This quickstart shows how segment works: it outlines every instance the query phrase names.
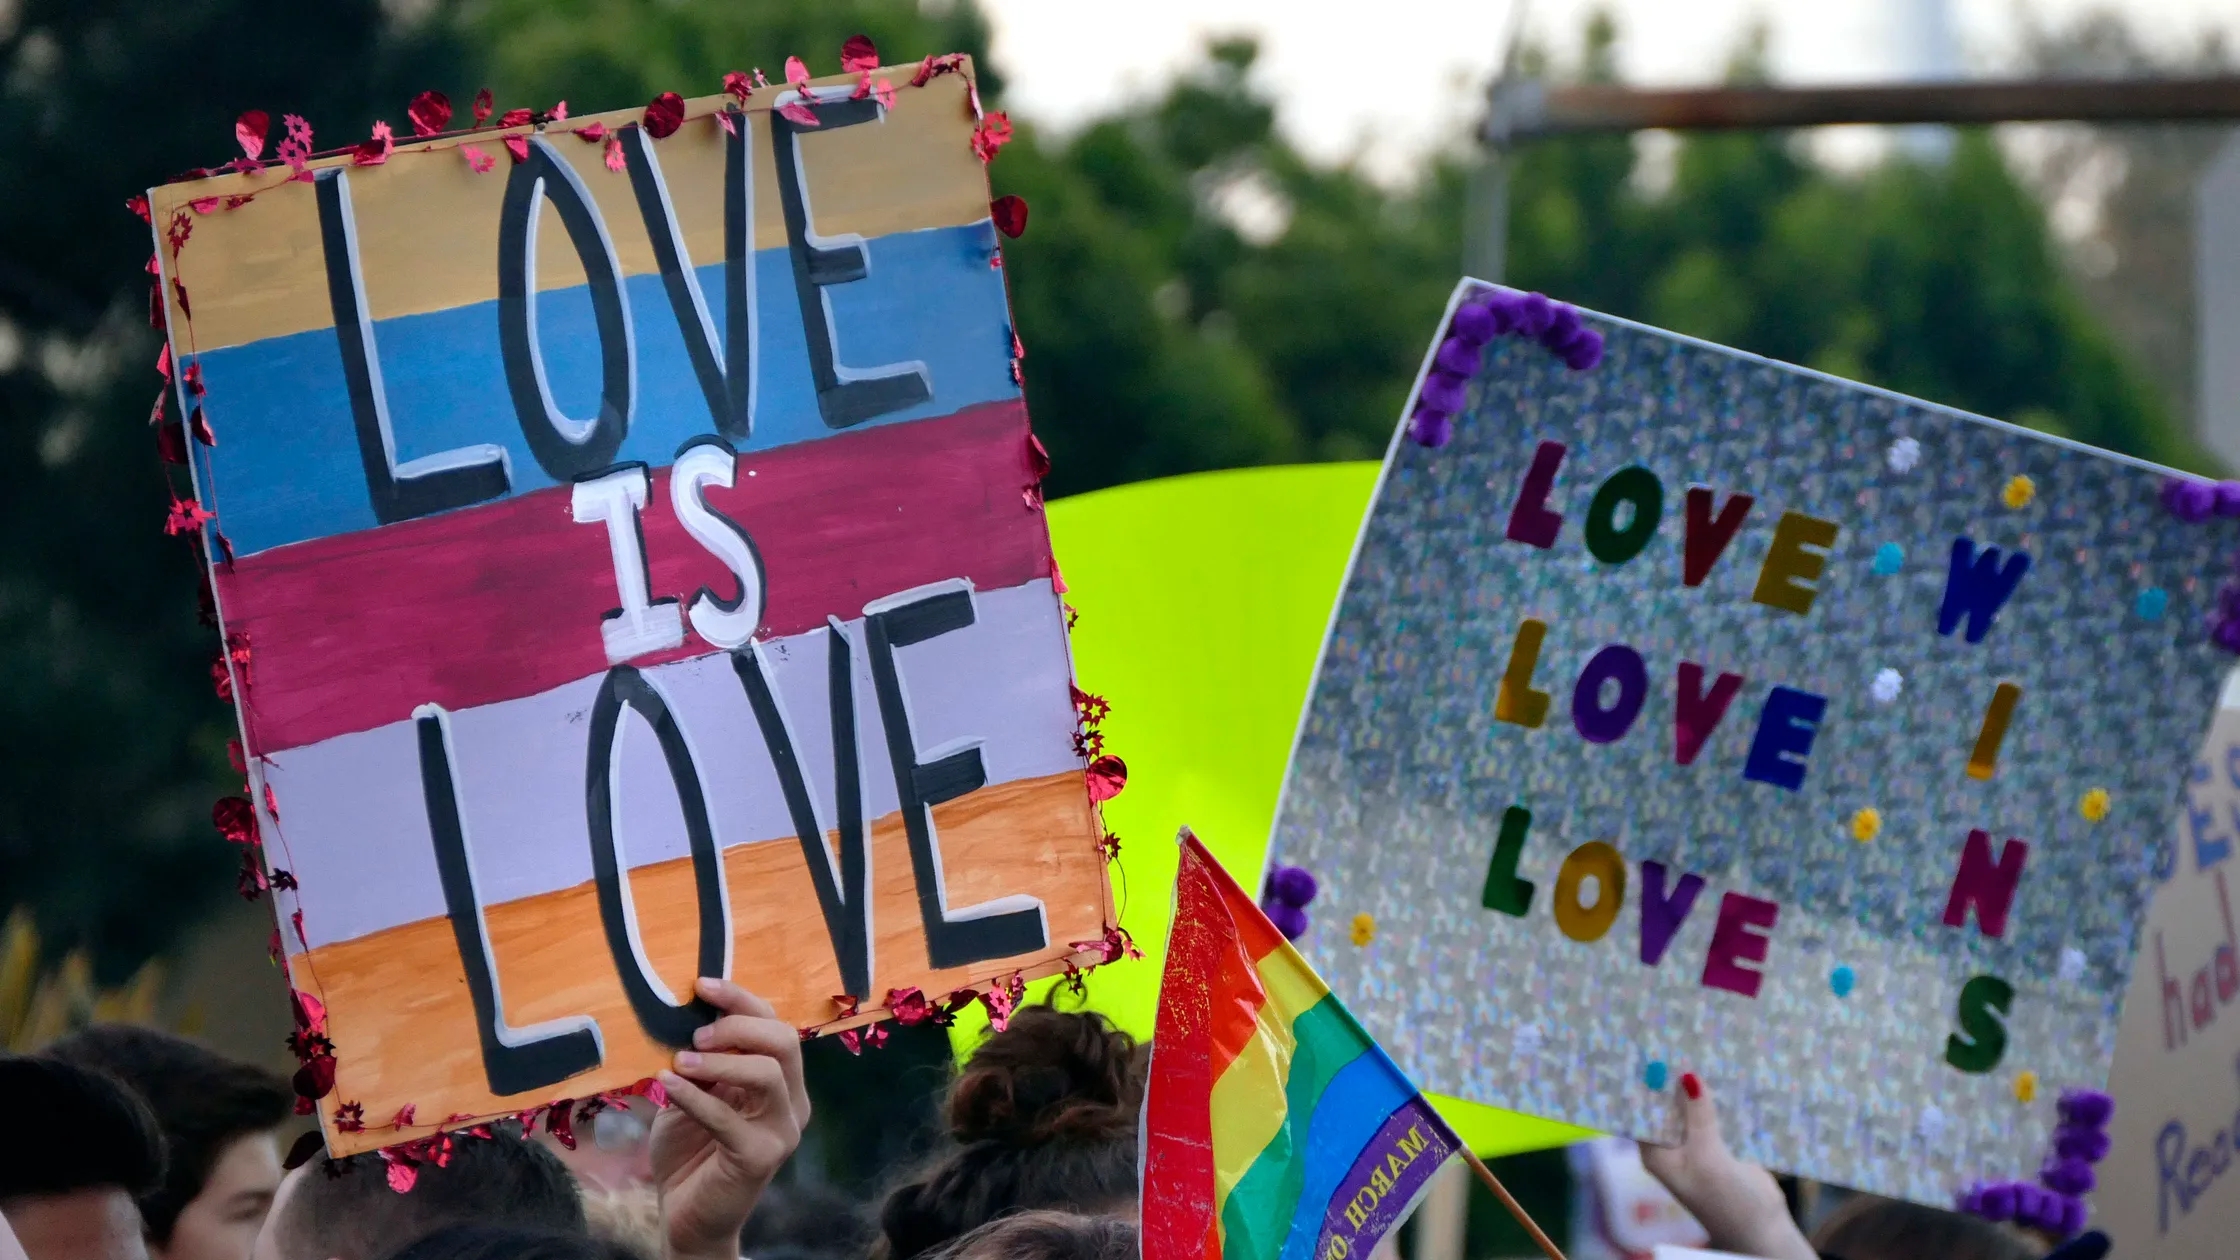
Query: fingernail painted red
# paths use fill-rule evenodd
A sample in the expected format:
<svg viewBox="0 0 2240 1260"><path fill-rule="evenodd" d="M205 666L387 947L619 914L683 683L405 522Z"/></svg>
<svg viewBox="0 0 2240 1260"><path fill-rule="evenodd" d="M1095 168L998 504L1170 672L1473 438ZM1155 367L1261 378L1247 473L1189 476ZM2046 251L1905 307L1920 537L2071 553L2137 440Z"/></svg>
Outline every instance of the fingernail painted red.
<svg viewBox="0 0 2240 1260"><path fill-rule="evenodd" d="M1695 1099L1701 1096L1702 1088L1700 1080L1694 1073L1684 1073L1681 1079L1681 1085L1683 1090L1690 1099Z"/></svg>

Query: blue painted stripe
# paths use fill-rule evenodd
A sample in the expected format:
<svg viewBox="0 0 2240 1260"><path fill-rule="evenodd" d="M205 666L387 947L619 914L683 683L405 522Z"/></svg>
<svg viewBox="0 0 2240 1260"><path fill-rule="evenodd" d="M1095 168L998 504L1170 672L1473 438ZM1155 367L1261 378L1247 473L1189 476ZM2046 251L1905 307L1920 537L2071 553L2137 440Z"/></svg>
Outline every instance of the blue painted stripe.
<svg viewBox="0 0 2240 1260"><path fill-rule="evenodd" d="M375 527L334 332L319 328L200 355L218 447L208 452L201 482L237 554ZM996 247L992 227L985 223L876 237L868 243L870 276L826 289L842 365L859 369L919 360L930 374L931 402L872 421L873 425L949 415L973 405L1018 397L1009 367L1012 333L1001 272L989 266ZM497 444L508 450L514 495L555 485L533 459L512 410L501 357L494 301L377 322L375 335L400 462L477 444ZM637 358L636 411L617 458L664 468L682 442L716 431L658 274L627 279ZM754 429L747 450L763 450L832 436L816 409L790 259L782 248L756 254L756 320L759 348ZM550 388L564 414L585 418L598 412L599 358L589 290L582 286L539 294L538 321ZM721 335L727 318L721 262L698 267L699 282Z"/></svg>
<svg viewBox="0 0 2240 1260"><path fill-rule="evenodd" d="M1307 1260L1321 1232L1330 1199L1366 1147L1391 1115L1415 1096L1415 1090L1381 1049L1374 1047L1339 1071L1315 1106L1303 1150L1304 1176L1290 1226L1280 1253L1280 1260Z"/></svg>

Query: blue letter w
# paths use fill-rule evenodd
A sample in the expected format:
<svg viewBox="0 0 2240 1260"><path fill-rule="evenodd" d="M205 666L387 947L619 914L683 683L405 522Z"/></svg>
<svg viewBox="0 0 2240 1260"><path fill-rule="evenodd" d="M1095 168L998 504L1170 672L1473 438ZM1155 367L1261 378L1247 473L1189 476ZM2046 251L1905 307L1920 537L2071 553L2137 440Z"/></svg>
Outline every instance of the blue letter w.
<svg viewBox="0 0 2240 1260"><path fill-rule="evenodd" d="M1949 636L1964 617L1968 622L1965 637L1970 644L1981 642L1991 628L1992 622L2031 565L2030 554L2016 549L2002 565L1999 547L1986 547L1979 553L1971 538L1959 536L1952 545L1948 579L1938 617L1938 633Z"/></svg>

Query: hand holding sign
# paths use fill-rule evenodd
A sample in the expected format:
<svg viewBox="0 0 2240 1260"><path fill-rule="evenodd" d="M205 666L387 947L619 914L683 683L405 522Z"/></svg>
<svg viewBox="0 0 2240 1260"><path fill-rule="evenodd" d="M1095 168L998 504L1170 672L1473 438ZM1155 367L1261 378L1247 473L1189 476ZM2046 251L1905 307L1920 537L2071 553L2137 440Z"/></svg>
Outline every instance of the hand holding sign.
<svg viewBox="0 0 2240 1260"><path fill-rule="evenodd" d="M1686 1134L1678 1146L1641 1145L1642 1163L1705 1228L1715 1248L1773 1260L1817 1260L1814 1250L1798 1231L1778 1185L1764 1168L1738 1159L1726 1145L1711 1091L1692 1072L1682 1075L1680 1097L1676 1100Z"/></svg>
<svg viewBox="0 0 2240 1260"><path fill-rule="evenodd" d="M741 1228L773 1176L796 1148L810 1117L798 1034L766 1001L727 981L701 977L697 996L726 1013L694 1032L695 1050L677 1052L675 1071L660 1075L671 1105L655 1122L650 1140L653 1171L661 1196L666 1260L734 1260Z"/></svg>

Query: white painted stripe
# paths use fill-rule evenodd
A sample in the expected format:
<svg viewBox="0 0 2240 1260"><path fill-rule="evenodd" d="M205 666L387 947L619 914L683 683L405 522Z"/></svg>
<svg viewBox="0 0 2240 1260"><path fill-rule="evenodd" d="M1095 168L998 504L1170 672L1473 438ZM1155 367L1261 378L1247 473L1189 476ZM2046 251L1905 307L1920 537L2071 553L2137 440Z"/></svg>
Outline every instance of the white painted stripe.
<svg viewBox="0 0 2240 1260"><path fill-rule="evenodd" d="M445 914L425 807L414 724L408 721L334 738L277 755L264 770L281 811L272 860L297 875L305 936L314 947ZM973 626L896 651L916 743L922 759L978 744L990 785L1080 769L1072 740L1071 673L1059 602L1046 579L976 595ZM563 889L592 879L585 788L590 711L601 679L594 675L541 694L451 713L455 781L483 898L494 904ZM645 670L672 709L691 746L720 848L792 838L794 831L768 751L728 655L713 655ZM824 828L836 823L826 631L769 641L762 645ZM682 813L650 728L626 715L616 757L617 839L629 867L688 856ZM866 823L900 808L860 620L841 623L849 639Z"/></svg>

